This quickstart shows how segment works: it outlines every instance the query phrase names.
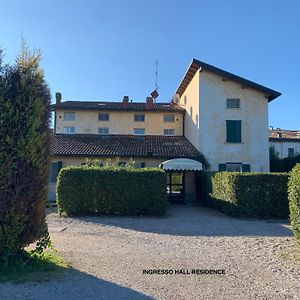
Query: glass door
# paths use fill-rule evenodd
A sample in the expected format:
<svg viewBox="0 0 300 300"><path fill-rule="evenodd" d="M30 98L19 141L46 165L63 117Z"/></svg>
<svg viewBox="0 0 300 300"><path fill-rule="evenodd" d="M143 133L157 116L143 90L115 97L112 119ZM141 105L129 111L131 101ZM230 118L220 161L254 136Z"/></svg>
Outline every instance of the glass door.
<svg viewBox="0 0 300 300"><path fill-rule="evenodd" d="M184 172L178 172L168 171L167 174L167 192L168 200L171 202L182 202L184 199L184 180L185 176Z"/></svg>

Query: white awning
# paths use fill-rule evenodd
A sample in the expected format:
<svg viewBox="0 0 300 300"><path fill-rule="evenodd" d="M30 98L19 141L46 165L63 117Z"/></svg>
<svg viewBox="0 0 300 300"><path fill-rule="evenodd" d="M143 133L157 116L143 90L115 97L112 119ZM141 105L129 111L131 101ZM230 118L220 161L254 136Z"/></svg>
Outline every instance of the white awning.
<svg viewBox="0 0 300 300"><path fill-rule="evenodd" d="M181 158L177 158L179 159L173 159L165 161L159 165L159 167L165 170L185 170L198 171L203 170L202 163L199 162L191 159Z"/></svg>

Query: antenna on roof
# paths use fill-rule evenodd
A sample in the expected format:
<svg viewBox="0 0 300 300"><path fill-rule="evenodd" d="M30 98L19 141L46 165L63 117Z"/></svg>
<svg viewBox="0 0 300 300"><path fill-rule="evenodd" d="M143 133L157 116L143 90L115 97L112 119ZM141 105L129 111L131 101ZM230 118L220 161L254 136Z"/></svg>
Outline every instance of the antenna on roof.
<svg viewBox="0 0 300 300"><path fill-rule="evenodd" d="M156 99L159 95L157 91L159 87L158 86L158 61L156 58L155 63L155 88L153 92L152 91L151 96L154 100L155 103L156 101Z"/></svg>
<svg viewBox="0 0 300 300"><path fill-rule="evenodd" d="M158 61L156 58L155 63L155 90L159 89L158 88Z"/></svg>

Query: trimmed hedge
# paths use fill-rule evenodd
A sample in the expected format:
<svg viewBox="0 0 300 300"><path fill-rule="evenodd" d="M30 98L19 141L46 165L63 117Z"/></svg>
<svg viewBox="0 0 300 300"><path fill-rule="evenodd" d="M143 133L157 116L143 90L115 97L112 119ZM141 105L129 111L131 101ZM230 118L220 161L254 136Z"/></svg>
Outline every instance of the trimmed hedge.
<svg viewBox="0 0 300 300"><path fill-rule="evenodd" d="M59 212L69 215L99 214L114 215L161 215L165 214L167 205L166 190L166 173L160 169L148 168L142 169L109 167L111 168L91 167L68 167L61 170L58 177L57 190L57 200Z"/></svg>
<svg viewBox="0 0 300 300"><path fill-rule="evenodd" d="M297 164L293 169L290 174L289 182L288 183L288 194L290 213L290 218L293 231L296 238L300 246L300 164Z"/></svg>
<svg viewBox="0 0 300 300"><path fill-rule="evenodd" d="M260 217L274 217L285 218L289 216L287 188L288 178L288 174L284 173L251 173L229 172L223 172L215 173L205 172L205 195L204 197L207 204L227 214L235 216Z"/></svg>

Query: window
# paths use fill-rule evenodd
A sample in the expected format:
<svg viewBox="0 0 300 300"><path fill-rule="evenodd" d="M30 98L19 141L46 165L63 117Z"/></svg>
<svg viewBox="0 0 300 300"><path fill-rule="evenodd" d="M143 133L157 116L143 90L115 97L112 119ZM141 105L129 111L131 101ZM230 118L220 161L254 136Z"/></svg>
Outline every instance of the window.
<svg viewBox="0 0 300 300"><path fill-rule="evenodd" d="M105 113L100 113L98 116L98 120L101 121L109 121L109 114Z"/></svg>
<svg viewBox="0 0 300 300"><path fill-rule="evenodd" d="M175 122L175 115L173 114L165 114L164 117L164 122Z"/></svg>
<svg viewBox="0 0 300 300"><path fill-rule="evenodd" d="M100 127L102 128L98 128L98 134L109 134L109 128L105 127Z"/></svg>
<svg viewBox="0 0 300 300"><path fill-rule="evenodd" d="M145 168L145 162L139 162L141 163L137 163L135 164L136 168Z"/></svg>
<svg viewBox="0 0 300 300"><path fill-rule="evenodd" d="M64 133L67 134L74 134L75 132L75 127L64 127Z"/></svg>
<svg viewBox="0 0 300 300"><path fill-rule="evenodd" d="M231 172L241 172L242 170L242 164L240 163L226 163L226 171Z"/></svg>
<svg viewBox="0 0 300 300"><path fill-rule="evenodd" d="M169 136L170 135L174 135L175 134L175 130L173 129L164 129L164 135Z"/></svg>
<svg viewBox="0 0 300 300"><path fill-rule="evenodd" d="M64 115L64 121L75 121L75 112L65 112Z"/></svg>
<svg viewBox="0 0 300 300"><path fill-rule="evenodd" d="M229 109L236 108L240 108L240 99L236 98L230 98L226 99L226 107Z"/></svg>
<svg viewBox="0 0 300 300"><path fill-rule="evenodd" d="M53 162L51 165L50 174L50 178L51 182L55 182L57 181L57 177L59 172L62 167L62 161L57 161L59 162Z"/></svg>
<svg viewBox="0 0 300 300"><path fill-rule="evenodd" d="M250 172L250 164L245 164L233 162L228 162L225 164L219 164L219 171L237 172Z"/></svg>
<svg viewBox="0 0 300 300"><path fill-rule="evenodd" d="M226 142L231 143L241 143L241 121L239 120L226 120Z"/></svg>
<svg viewBox="0 0 300 300"><path fill-rule="evenodd" d="M294 148L288 148L288 157L294 157L295 153Z"/></svg>
<svg viewBox="0 0 300 300"><path fill-rule="evenodd" d="M145 120L145 115L143 114L135 114L134 117L134 121L137 122L144 122Z"/></svg>
<svg viewBox="0 0 300 300"><path fill-rule="evenodd" d="M144 135L145 133L145 129L143 128L134 128L134 134L137 135Z"/></svg>

